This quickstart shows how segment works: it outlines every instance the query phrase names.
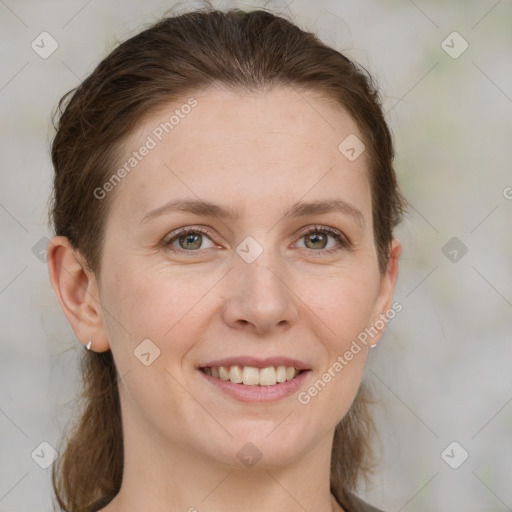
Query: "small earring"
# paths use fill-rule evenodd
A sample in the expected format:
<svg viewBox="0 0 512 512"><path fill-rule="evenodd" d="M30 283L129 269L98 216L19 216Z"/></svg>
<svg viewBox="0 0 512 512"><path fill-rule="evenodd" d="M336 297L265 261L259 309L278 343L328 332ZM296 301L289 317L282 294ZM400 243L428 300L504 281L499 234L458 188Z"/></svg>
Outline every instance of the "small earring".
<svg viewBox="0 0 512 512"><path fill-rule="evenodd" d="M373 344L369 346L372 348L372 349L376 347L377 345L378 344Z"/></svg>
<svg viewBox="0 0 512 512"><path fill-rule="evenodd" d="M90 350L92 342L92 340L90 340L86 347L88 351L89 350Z"/></svg>

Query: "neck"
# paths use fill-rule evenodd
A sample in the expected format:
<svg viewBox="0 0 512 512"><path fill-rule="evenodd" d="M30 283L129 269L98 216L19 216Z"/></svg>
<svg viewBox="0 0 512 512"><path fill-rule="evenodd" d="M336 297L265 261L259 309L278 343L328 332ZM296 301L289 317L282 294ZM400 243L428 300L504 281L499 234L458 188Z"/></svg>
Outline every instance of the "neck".
<svg viewBox="0 0 512 512"><path fill-rule="evenodd" d="M343 512L330 492L330 458L334 431L303 456L287 464L270 467L256 465L250 468L242 468L220 463L191 448L147 433L137 422L130 421L131 428L126 429L123 423L123 438L125 447L123 480L120 492L102 512L134 512L138 510L150 510L154 512L199 512L228 511L259 512L263 510L275 510L281 512L302 512L309 509L318 512Z"/></svg>

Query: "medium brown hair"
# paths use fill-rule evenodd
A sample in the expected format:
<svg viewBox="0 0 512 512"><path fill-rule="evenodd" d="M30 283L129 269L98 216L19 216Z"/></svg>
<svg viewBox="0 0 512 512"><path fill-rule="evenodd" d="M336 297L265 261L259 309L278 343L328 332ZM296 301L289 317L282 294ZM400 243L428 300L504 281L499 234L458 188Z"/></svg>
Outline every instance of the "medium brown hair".
<svg viewBox="0 0 512 512"><path fill-rule="evenodd" d="M390 131L385 120L376 86L367 71L292 22L264 10L244 11L235 8L225 12L208 7L182 14L168 16L116 47L79 86L63 96L54 115L55 136L51 150L55 173L50 215L56 235L66 236L83 257L88 268L99 277L102 243L106 216L113 196L100 200L93 193L112 176L122 154L122 145L141 121L167 104L213 85L221 85L235 91L265 91L281 85L316 93L347 111L357 124L367 150L371 188L374 235L380 272L386 271L393 229L401 220L406 203L399 190L393 166L393 146ZM84 350L81 361L82 380L81 414L65 442L64 450L52 469L52 483L59 506L67 512L82 512L104 506L119 492L123 471L123 438L116 366L110 351L99 353ZM331 460L331 489L342 502L345 491L355 490L361 478L366 477L372 466L371 437L374 428L368 408L371 398L363 382L349 411L336 427Z"/></svg>

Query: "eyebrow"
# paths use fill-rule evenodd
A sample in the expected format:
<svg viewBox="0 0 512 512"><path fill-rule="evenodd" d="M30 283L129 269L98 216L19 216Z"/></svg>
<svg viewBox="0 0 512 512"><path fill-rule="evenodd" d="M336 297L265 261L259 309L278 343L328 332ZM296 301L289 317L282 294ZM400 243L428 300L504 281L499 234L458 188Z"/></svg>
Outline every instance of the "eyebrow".
<svg viewBox="0 0 512 512"><path fill-rule="evenodd" d="M223 219L237 220L241 215L230 207L225 207L208 201L185 199L179 199L177 200L172 200L160 207L145 214L140 223L141 224L145 223L151 219L168 213L177 212L191 213L199 216L216 217ZM284 213L283 218L299 218L304 216L337 212L354 217L358 221L363 229L365 226L365 220L363 215L360 210L351 204L341 199L331 199L329 200L321 200L309 202L297 202L288 210Z"/></svg>

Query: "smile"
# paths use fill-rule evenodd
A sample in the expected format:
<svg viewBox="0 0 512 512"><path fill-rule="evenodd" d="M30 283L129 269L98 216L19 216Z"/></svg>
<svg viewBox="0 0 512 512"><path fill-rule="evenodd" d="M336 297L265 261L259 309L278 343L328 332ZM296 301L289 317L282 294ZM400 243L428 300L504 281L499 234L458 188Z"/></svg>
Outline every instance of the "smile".
<svg viewBox="0 0 512 512"><path fill-rule="evenodd" d="M248 386L273 386L277 384L292 380L298 376L303 371L291 366L271 366L260 368L249 366L231 365L233 366L217 366L200 368L201 371L210 376L225 381L229 381L236 384L240 384Z"/></svg>

